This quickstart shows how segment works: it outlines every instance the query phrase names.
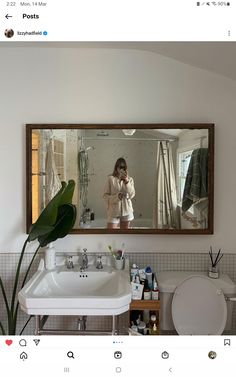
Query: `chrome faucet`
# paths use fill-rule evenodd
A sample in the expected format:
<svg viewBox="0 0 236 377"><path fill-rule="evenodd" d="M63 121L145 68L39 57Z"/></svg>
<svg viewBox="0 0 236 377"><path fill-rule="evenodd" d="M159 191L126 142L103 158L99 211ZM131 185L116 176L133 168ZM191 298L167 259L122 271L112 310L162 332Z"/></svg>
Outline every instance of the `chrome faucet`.
<svg viewBox="0 0 236 377"><path fill-rule="evenodd" d="M96 268L99 269L103 269L102 259L102 255L100 253L97 257L96 264Z"/></svg>
<svg viewBox="0 0 236 377"><path fill-rule="evenodd" d="M88 261L87 250L85 247L83 250L82 258L82 262L81 271L82 271L88 268Z"/></svg>
<svg viewBox="0 0 236 377"><path fill-rule="evenodd" d="M68 256L66 260L66 265L67 269L73 269L74 268L73 257L72 256Z"/></svg>

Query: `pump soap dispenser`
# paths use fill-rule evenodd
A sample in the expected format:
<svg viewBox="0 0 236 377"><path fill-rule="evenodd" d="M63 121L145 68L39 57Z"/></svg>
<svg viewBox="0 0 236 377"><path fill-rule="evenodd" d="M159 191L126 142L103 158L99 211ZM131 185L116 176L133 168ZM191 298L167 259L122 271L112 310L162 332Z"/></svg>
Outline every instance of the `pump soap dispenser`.
<svg viewBox="0 0 236 377"><path fill-rule="evenodd" d="M47 270L51 270L55 268L56 266L56 252L52 242L47 247L45 251L45 266Z"/></svg>

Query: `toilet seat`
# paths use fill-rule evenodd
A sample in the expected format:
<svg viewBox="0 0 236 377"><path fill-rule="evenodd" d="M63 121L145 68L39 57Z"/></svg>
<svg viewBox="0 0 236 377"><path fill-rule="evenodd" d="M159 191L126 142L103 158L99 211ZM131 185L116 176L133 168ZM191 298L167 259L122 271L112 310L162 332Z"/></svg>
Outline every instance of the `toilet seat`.
<svg viewBox="0 0 236 377"><path fill-rule="evenodd" d="M198 276L194 275L187 278L180 283L175 290L172 302L172 316L175 328L178 334L185 335L217 335L222 334L226 324L227 316L227 307L223 292L207 277L203 276Z"/></svg>

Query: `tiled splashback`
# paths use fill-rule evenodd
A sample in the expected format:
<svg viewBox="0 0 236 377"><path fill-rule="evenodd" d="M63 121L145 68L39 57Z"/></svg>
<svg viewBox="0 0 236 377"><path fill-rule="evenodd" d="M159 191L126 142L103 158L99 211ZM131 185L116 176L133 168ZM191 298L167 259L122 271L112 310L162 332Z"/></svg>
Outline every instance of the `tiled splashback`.
<svg viewBox="0 0 236 377"><path fill-rule="evenodd" d="M154 272L156 272L158 277L158 272L166 270L181 270L206 271L209 263L209 256L205 253L154 253L144 252L142 253L128 253L126 254L130 261L130 264L135 263L140 267L151 266ZM17 263L19 258L19 254L13 253L8 253L6 254L0 254L0 275L5 283L7 288L7 293L9 297L13 287L13 281ZM77 317L63 317L51 316L47 322L46 327L55 328L65 328L73 330L77 328ZM232 280L236 282L236 254L225 254L220 263L220 271L229 275ZM111 317L92 317L92 316L87 319L87 329L106 330L111 330ZM120 317L119 324L122 333L125 328L127 328L128 320L128 314L126 313ZM29 317L20 310L19 317L18 331L20 331L28 318ZM24 334L29 335L34 335L34 319L32 319L25 330ZM32 254L26 254L22 266L22 272L26 271L28 265L32 257ZM233 314L233 323L232 334L236 334L236 303ZM37 256L31 275L34 273L37 268L39 261L43 256L43 252ZM0 297L0 319L4 318L5 314L1 294Z"/></svg>

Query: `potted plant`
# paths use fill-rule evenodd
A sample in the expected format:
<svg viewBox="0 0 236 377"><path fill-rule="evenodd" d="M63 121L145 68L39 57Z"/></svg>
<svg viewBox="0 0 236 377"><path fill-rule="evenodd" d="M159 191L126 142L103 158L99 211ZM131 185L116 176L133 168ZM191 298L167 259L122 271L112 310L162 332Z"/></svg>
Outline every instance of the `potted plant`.
<svg viewBox="0 0 236 377"><path fill-rule="evenodd" d="M0 291L2 294L7 314L7 327L4 326L1 320L0 323L0 330L3 335L15 335L17 323L19 304L17 297L17 295L19 288L19 282L22 263L26 248L29 243L35 240L38 240L39 244L36 249L30 262L22 282L20 289L25 285L28 276L34 260L40 248L45 246L54 241L67 235L73 227L76 219L76 207L72 203L72 199L75 186L75 182L69 179L68 184L62 181L62 187L47 205L40 215L35 223L31 227L28 236L23 245L17 266L12 293L10 299L7 298L6 291L2 280L0 276ZM20 333L21 334L32 317L31 315Z"/></svg>

